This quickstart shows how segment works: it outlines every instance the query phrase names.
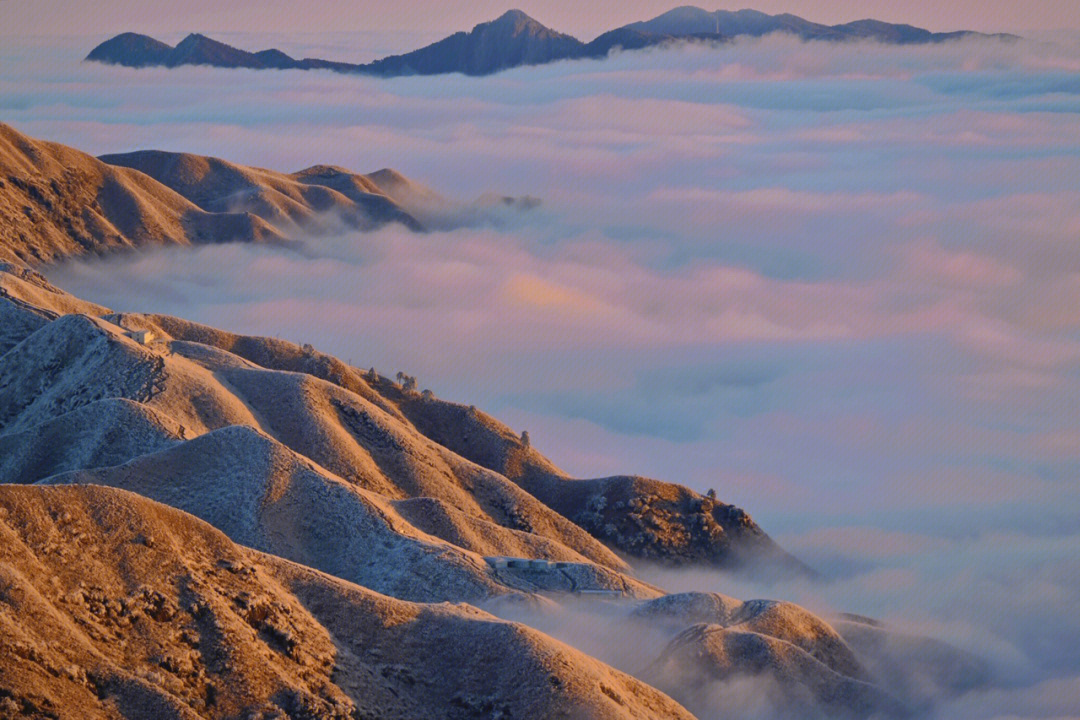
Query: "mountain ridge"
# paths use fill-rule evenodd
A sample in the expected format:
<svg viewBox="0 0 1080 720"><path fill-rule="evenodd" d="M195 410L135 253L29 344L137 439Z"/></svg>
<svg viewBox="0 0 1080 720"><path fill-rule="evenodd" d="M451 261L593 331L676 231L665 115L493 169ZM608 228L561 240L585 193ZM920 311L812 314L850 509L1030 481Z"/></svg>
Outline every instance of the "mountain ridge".
<svg viewBox="0 0 1080 720"><path fill-rule="evenodd" d="M6 257L32 263L153 245L178 246L235 241L289 244L299 236L350 229L367 230L396 222L414 231L423 231L423 225L372 181L360 174L340 171L339 185L353 184L350 193L324 186L301 171L292 175L239 165L215 158L162 151L143 151L96 158L68 146L32 138L0 122L0 248Z"/></svg>
<svg viewBox="0 0 1080 720"><path fill-rule="evenodd" d="M924 670L899 667L891 654L892 632L850 617L833 622L791 603L698 593L672 595L635 577L631 558L695 567L799 572L800 565L769 540L744 512L669 483L633 477L571 479L510 429L478 410L417 392L414 383L351 367L306 345L230 333L169 316L117 313L70 296L24 265L0 265L0 506L0 667L5 679L0 715L10 704L66 719L87 693L116 708L108 717L235 717L239 709L276 706L289 717L352 717L350 708L425 707L432 718L488 717L493 707L528 718L584 707L587 718L708 717L718 683L761 676L784 690L771 699L784 712L807 708L818 717L906 717L909 689ZM605 663L513 619L523 613L541 625L584 602L593 609L600 633L648 637L646 662ZM900 650L956 669L942 681L948 693L983 683L980 662L933 640L912 638ZM517 669L512 692L506 675L486 667L495 657ZM371 676L398 699L372 695ZM607 534L576 509L617 529ZM536 657L557 658L558 669L536 664ZM450 660L464 651L471 658L462 666Z"/></svg>
<svg viewBox="0 0 1080 720"><path fill-rule="evenodd" d="M89 53L85 60L136 67L196 65L256 69L326 69L341 72L387 77L456 73L481 76L520 66L537 65L567 59L604 58L614 49L634 50L681 41L725 41L743 37L760 37L775 33L789 34L806 41L873 41L892 44L921 44L943 42L966 37L979 37L1009 40L1018 38L1008 34L989 35L972 31L934 32L909 25L866 19L829 26L816 23L789 13L774 15L752 10L710 12L694 6L680 6L647 21L632 22L606 32L587 42L551 29L517 9L413 51L387 56L364 65L311 58L297 60L276 48L250 53L193 32L174 47L148 36L126 32L102 42Z"/></svg>
<svg viewBox="0 0 1080 720"><path fill-rule="evenodd" d="M188 514L122 490L90 486L43 487L0 485L0 717L89 718L321 718L325 719L435 717L591 717L618 720L637 718L693 718L675 700L650 686L537 631L463 604L421 604L396 599L298 564L237 545L219 531Z"/></svg>
<svg viewBox="0 0 1080 720"><path fill-rule="evenodd" d="M359 524L379 538L391 528L425 547L458 540L467 554L460 556L477 582L490 585L492 575L477 555L530 555L596 565L586 572L603 586L611 586L610 572L625 573L629 565L613 551L669 562L808 572L742 514L678 486L632 478L580 481L569 477L498 421L474 409L441 400L401 382L350 367L335 358L279 340L240 336L168 316L110 313L107 308L80 303L27 270L0 268L0 315L10 318L0 368L0 446L6 448L1 481L39 482L61 473L74 473L66 481L127 486L134 463L145 462L147 470L135 474L140 492L183 506L164 480L149 482L159 468L182 467L209 490L223 473L247 483L247 498L260 497L268 480L316 498L335 492L367 519ZM605 495L627 505L628 524L612 538L574 514ZM42 462L35 435L83 437L85 444L62 465ZM287 545L261 545L277 554L310 560L311 541L295 534ZM433 497L440 505L430 506L421 531L405 518L417 514L407 500ZM126 450L114 443L108 453L101 443L123 431L131 437ZM236 537L257 545L270 541L238 528ZM216 507L199 504L189 508L211 520ZM108 469L78 463L108 457ZM214 435L234 426L250 428L249 433ZM134 339L148 332L154 340L144 344ZM235 457L235 467L213 458ZM250 467L276 468L264 476ZM196 452L200 444L222 450ZM138 403L119 408L102 402Z"/></svg>

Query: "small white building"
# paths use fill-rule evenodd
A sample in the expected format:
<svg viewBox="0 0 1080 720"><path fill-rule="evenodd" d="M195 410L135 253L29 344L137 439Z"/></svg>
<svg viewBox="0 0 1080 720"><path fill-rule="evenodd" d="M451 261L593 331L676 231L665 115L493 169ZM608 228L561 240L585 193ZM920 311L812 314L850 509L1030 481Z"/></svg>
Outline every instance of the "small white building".
<svg viewBox="0 0 1080 720"><path fill-rule="evenodd" d="M153 332L149 330L129 330L126 334L129 338L142 345L148 345L156 338Z"/></svg>

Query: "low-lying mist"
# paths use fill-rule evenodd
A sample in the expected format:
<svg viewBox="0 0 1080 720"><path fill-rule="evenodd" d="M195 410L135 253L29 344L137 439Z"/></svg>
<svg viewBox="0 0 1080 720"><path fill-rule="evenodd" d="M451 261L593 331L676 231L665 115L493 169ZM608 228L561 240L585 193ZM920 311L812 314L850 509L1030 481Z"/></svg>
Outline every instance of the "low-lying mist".
<svg viewBox="0 0 1080 720"><path fill-rule="evenodd" d="M228 329L307 342L363 367L407 371L441 396L479 406L531 435L534 445L578 477L634 472L688 485L744 507L781 543L826 575L823 582L756 585L725 575L642 568L641 575L667 588L786 599L823 613L852 612L878 618L903 631L939 637L990 662L994 686L933 703L937 718L1069 717L1080 704L1080 511L1080 246L1080 83L1076 48L1034 43L958 42L931 47L807 44L772 38L714 49L693 46L514 70L488 78L408 78L386 81L319 73L71 67L84 48L6 47L0 70L0 109L19 130L96 153L155 148L202 153L285 171L327 162L366 172L388 165L463 201L487 192L541 197L543 206L499 223L417 235L393 226L373 233L304 238L304 251L232 244L72 262L46 270L51 280L71 292L122 310L171 313ZM625 669L655 656L654 639L567 608L560 616L522 618ZM770 712L752 704L759 694L727 688L723 717Z"/></svg>
<svg viewBox="0 0 1080 720"><path fill-rule="evenodd" d="M821 571L824 577L754 581L741 574L636 564L639 576L672 592L715 592L743 599L778 598L794 602L833 622L847 640L848 613L880 621L889 638L882 647L851 641L858 657L885 688L915 711L916 717L962 720L969 718L1066 718L1074 715L1080 696L1080 622L1074 609L1080 604L1079 532L1044 537L1001 532L953 539L866 528L821 531L780 539ZM817 717L806 707L793 709L771 674L743 675L700 683L698 668L686 667L677 676L658 676L657 663L685 624L634 616L635 605L587 598L558 598L558 605L491 604L487 609L504 618L526 623L648 682L655 683L703 718L739 720ZM920 639L931 638L947 643L946 649Z"/></svg>

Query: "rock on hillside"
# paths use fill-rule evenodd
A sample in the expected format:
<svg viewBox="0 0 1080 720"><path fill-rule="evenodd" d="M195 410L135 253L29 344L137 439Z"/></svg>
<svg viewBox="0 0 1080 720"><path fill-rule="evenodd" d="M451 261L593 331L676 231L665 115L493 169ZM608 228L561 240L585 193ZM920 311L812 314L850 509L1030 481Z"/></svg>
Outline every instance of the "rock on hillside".
<svg viewBox="0 0 1080 720"><path fill-rule="evenodd" d="M123 491L92 487L0 487L0 716L68 718L342 718L588 717L593 718L691 718L677 703L654 689L540 633L463 605L426 605L400 601L286 561L238 546L208 525L180 511Z"/></svg>

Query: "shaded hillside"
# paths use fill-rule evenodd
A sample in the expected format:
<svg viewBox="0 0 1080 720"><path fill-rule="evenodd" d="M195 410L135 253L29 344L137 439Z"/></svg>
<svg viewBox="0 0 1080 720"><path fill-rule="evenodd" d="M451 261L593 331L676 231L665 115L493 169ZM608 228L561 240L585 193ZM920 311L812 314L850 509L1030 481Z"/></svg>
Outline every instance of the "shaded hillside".
<svg viewBox="0 0 1080 720"><path fill-rule="evenodd" d="M225 242L285 242L300 234L348 229L368 230L394 221L414 230L422 229L419 222L371 182L342 170L342 187L349 178L360 178L354 191L330 188L309 171L288 175L199 156L151 151L96 158L61 144L34 140L0 122L0 244L8 258L41 263L66 257L154 245L184 245Z"/></svg>
<svg viewBox="0 0 1080 720"><path fill-rule="evenodd" d="M0 716L68 718L341 718L593 717L598 718L691 718L676 702L648 686L538 632L500 620L469 606L415 604L393 599L300 566L235 545L216 530L186 514L126 492L102 488L0 486Z"/></svg>
<svg viewBox="0 0 1080 720"><path fill-rule="evenodd" d="M184 65L207 65L220 67L258 69L328 69L340 72L355 72L362 66L311 58L298 60L277 49L249 52L225 44L198 33L189 34L175 47L142 34L126 32L108 39L94 48L85 59L89 61L136 67L176 67Z"/></svg>
<svg viewBox="0 0 1080 720"><path fill-rule="evenodd" d="M630 23L622 29L663 37L715 36L728 38L747 37L760 37L776 33L791 35L807 41L837 41L870 40L887 44L922 44L948 41L966 36L1017 39L1010 35L987 35L970 31L961 31L938 33L905 24L898 24L869 19L834 25L816 23L789 13L773 15L750 9L734 11L721 10L709 11L693 6L682 6L645 21Z"/></svg>
<svg viewBox="0 0 1080 720"><path fill-rule="evenodd" d="M969 31L936 33L909 25L888 23L870 19L831 26L815 23L791 14L770 15L753 10L711 12L692 6L681 6L647 21L636 22L608 31L587 43L548 28L519 10L511 10L494 20L476 25L470 32L459 32L422 48L406 53L386 57L367 64L353 64L308 58L299 61L276 49L248 53L198 34L189 35L175 48L147 36L125 32L100 44L91 51L85 60L135 67L197 65L254 69L328 69L340 72L367 74L386 77L451 73L486 75L510 68L585 57L602 58L615 49L634 50L672 42L694 40L714 41L779 33L815 41L867 40L890 44L915 44L941 42L967 37L991 37L999 39L1017 39L1012 34L986 35Z"/></svg>

